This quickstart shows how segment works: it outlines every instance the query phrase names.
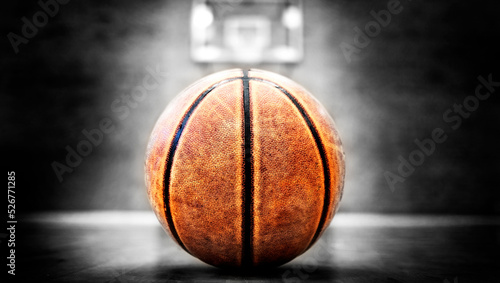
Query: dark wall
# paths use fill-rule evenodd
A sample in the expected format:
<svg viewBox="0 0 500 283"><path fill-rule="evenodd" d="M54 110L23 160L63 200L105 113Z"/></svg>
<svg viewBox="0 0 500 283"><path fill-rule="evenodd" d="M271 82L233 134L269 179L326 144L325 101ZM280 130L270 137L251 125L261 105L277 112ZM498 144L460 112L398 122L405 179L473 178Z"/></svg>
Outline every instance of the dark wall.
<svg viewBox="0 0 500 283"><path fill-rule="evenodd" d="M486 99L474 106L474 97L479 75L500 82L498 4L494 1L479 2L449 1L400 1L399 10L365 47L357 49L347 61L341 46L354 45L355 27L362 29L374 19L371 13L386 9L389 1L332 1L306 0L305 5L305 59L298 65L263 65L249 66L281 73L304 85L324 104L335 119L345 147L347 162L347 175L341 211L432 213L500 213L499 173L499 87ZM34 1L4 3L0 18L2 34L0 92L2 167L5 171L16 170L19 208L23 210L92 209L148 209L143 178L143 163L146 144L155 121L169 101L187 85L209 73L239 66L230 64L202 65L193 63L189 56L189 23L190 1L72 1L59 7L59 11L25 43L20 44L16 55L7 35L11 32L22 36L23 17L30 19L42 8ZM88 138L82 132L99 128L101 123L108 131L83 160L72 160L76 166L58 178L53 169L53 162L65 163L69 148L74 149ZM162 73L157 76L157 85L136 102L127 100L151 70L159 68ZM438 127L447 138L426 155L419 155L415 140L430 140ZM412 172L398 172L401 160L410 158L423 164L414 167ZM470 105L463 118L454 112L454 104L463 104L464 98Z"/></svg>

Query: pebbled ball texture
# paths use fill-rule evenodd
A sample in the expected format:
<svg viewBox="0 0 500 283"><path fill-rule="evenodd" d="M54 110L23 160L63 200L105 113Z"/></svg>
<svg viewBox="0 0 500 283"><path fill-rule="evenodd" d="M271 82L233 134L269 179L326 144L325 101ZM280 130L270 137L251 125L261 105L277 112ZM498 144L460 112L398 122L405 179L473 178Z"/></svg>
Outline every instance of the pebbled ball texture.
<svg viewBox="0 0 500 283"><path fill-rule="evenodd" d="M182 248L192 255L209 264L220 267L241 267L245 268L277 266L290 261L310 248L328 226L337 208L342 195L344 176L344 156L340 140L333 121L321 104L301 86L287 78L270 72L255 70L246 71L236 69L216 73L201 79L187 88L170 103L157 122L151 135L147 150L145 166L146 184L151 205L162 226Z"/></svg>

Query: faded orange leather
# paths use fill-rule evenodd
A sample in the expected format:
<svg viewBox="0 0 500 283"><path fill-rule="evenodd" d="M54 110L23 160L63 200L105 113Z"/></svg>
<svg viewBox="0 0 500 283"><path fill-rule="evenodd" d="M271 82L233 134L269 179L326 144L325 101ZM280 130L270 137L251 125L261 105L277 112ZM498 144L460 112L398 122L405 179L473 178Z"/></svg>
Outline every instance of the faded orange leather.
<svg viewBox="0 0 500 283"><path fill-rule="evenodd" d="M150 203L163 228L189 253L207 263L221 267L251 267L274 266L286 263L304 252L314 243L329 224L338 206L342 194L344 175L344 156L340 140L332 119L318 101L302 87L294 82L277 74L259 70L250 70L245 77L243 70L230 70L211 75L198 81L183 91L170 103L157 122L151 135L145 162L146 182ZM249 104L245 113L243 97L245 79L248 84ZM245 114L249 119L251 136L245 136ZM171 169L166 177L167 161L170 157ZM251 176L245 176L246 168L250 164ZM169 156L170 148L176 144L173 155ZM201 94L210 89L207 95L200 101ZM177 132L179 141L173 144ZM245 157L245 152L250 152L250 156ZM168 204L164 201L167 194Z"/></svg>

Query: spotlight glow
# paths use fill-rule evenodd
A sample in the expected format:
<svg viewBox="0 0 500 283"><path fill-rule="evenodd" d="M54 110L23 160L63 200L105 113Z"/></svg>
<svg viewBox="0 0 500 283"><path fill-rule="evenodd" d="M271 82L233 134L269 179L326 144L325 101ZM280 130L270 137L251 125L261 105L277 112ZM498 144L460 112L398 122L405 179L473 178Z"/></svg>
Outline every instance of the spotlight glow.
<svg viewBox="0 0 500 283"><path fill-rule="evenodd" d="M214 16L211 9L205 4L199 4L201 5L196 5L193 9L192 17L191 19L193 27L195 27L201 29L205 29L211 25L214 21Z"/></svg>

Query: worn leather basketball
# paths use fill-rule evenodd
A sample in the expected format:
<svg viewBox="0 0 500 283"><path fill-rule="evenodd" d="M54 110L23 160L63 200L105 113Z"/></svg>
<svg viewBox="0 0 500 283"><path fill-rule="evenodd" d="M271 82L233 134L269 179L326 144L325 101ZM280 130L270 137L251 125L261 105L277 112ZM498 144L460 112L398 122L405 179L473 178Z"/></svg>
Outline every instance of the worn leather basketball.
<svg viewBox="0 0 500 283"><path fill-rule="evenodd" d="M241 267L246 268L276 266L288 262L304 252L314 244L329 224L338 207L342 195L344 175L344 156L340 140L332 119L322 105L301 86L289 79L271 72L256 70L236 70L215 73L196 82L179 94L167 107L157 122L152 133L147 150L145 168L148 195L152 207L163 227L182 248L192 255L209 264L220 267Z"/></svg>

